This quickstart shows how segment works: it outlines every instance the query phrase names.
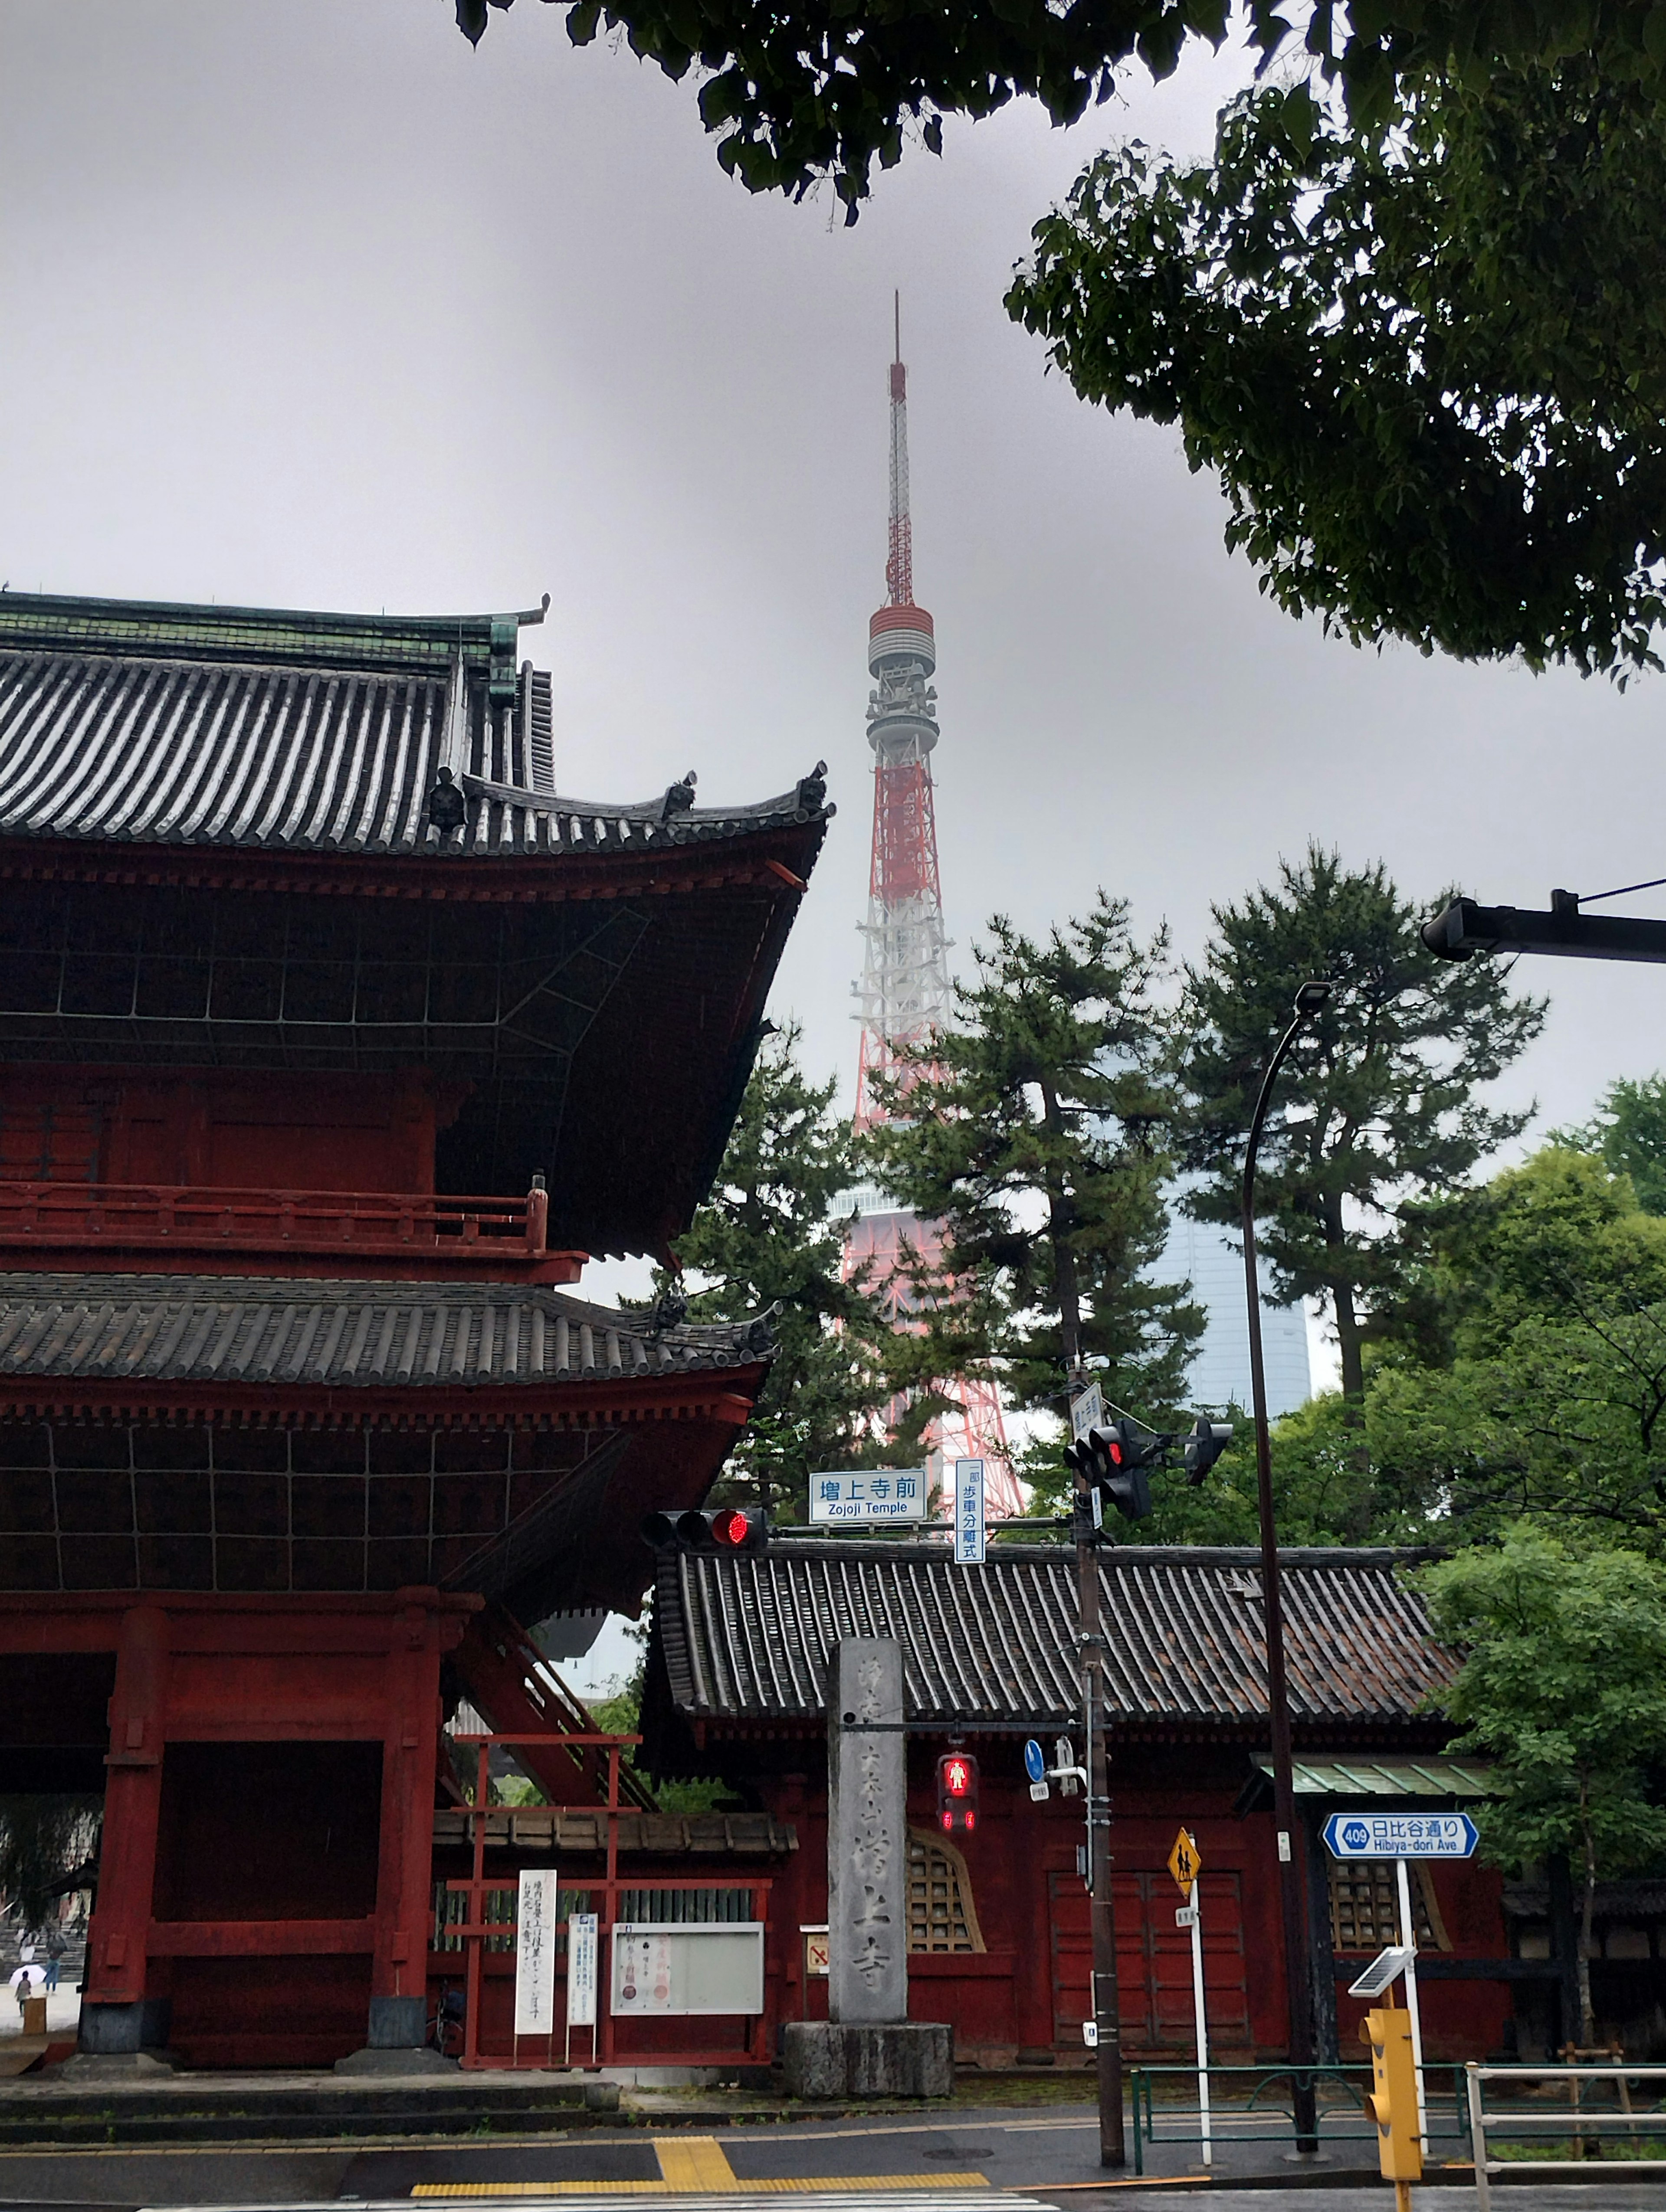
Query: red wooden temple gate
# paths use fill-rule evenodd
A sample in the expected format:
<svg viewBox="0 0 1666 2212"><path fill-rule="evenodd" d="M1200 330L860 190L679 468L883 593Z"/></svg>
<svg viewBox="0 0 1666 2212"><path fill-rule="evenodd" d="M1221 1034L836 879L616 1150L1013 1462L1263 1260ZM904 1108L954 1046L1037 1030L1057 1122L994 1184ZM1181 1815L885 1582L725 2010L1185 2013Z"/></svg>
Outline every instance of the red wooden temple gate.
<svg viewBox="0 0 1666 2212"><path fill-rule="evenodd" d="M499 1731L549 1732L548 1697L518 1626L564 1609L636 1607L652 1565L635 1534L643 1514L703 1497L768 1371L768 1324L702 1327L586 1304L569 1291L587 1253L667 1255L715 1168L761 1032L764 998L829 814L819 773L761 806L699 810L686 781L635 805L587 805L556 793L548 678L515 659L520 617L373 618L6 596L0 598L0 1745L12 1789L102 1792L106 1821L83 2007L82 2047L116 2053L167 2044L197 2063L313 2063L423 2040L440 1724L463 1692ZM554 1804L596 1803L604 1785L581 1747L541 1754L538 1775Z"/></svg>

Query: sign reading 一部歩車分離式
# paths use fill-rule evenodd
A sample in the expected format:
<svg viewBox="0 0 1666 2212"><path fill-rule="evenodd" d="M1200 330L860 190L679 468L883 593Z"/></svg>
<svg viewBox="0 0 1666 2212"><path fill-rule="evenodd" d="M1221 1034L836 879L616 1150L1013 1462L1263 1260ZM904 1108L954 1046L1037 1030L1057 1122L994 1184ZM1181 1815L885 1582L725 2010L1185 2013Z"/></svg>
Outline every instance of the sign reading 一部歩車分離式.
<svg viewBox="0 0 1666 2212"><path fill-rule="evenodd" d="M985 1463L982 1457L958 1458L954 1462L953 1526L953 1559L958 1565L983 1564L986 1553L985 1501Z"/></svg>
<svg viewBox="0 0 1666 2212"><path fill-rule="evenodd" d="M1326 1821L1322 1836L1332 1856L1340 1859L1468 1858L1474 1853L1479 1832L1468 1814L1454 1812L1395 1813L1366 1811L1335 1813Z"/></svg>
<svg viewBox="0 0 1666 2212"><path fill-rule="evenodd" d="M923 1468L813 1473L810 1478L810 1517L812 1524L849 1525L922 1524L927 1516L927 1485Z"/></svg>

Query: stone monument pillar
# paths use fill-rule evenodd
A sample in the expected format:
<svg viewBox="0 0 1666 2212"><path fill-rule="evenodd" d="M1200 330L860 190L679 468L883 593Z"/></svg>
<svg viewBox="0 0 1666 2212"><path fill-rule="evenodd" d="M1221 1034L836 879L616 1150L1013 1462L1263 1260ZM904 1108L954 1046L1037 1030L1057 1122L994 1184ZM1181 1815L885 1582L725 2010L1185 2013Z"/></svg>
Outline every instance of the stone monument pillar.
<svg viewBox="0 0 1666 2212"><path fill-rule="evenodd" d="M908 2021L908 1884L907 1766L901 1645L892 1638L849 1638L833 1649L827 1689L826 1723L829 1769L829 2021L787 2023L784 2040L785 2086L796 2096L946 2095L952 2087L952 2030L946 2026Z"/></svg>
<svg viewBox="0 0 1666 2212"><path fill-rule="evenodd" d="M828 1692L830 2020L839 2024L884 2024L905 2021L908 2014L906 1762L901 1647L895 1638L852 1638L836 1645Z"/></svg>

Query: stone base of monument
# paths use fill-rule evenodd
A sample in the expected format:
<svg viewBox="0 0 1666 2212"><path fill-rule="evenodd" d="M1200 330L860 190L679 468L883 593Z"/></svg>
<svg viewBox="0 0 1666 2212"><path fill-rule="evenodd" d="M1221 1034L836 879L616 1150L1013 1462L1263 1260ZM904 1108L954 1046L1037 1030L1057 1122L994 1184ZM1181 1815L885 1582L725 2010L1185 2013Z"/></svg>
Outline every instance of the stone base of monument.
<svg viewBox="0 0 1666 2212"><path fill-rule="evenodd" d="M953 2087L953 2030L951 2025L913 2022L854 2025L801 2021L786 2023L783 2033L783 2082L787 2095L803 2099L947 2097Z"/></svg>

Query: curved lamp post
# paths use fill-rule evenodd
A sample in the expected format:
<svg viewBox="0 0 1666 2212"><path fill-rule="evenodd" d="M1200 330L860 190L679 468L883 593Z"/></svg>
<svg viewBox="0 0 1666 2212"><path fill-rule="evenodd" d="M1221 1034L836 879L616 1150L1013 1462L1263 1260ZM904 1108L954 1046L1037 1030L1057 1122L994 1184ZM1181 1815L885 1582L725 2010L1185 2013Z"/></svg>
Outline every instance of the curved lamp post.
<svg viewBox="0 0 1666 2212"><path fill-rule="evenodd" d="M1306 1907L1295 1814L1280 1579L1271 1477L1269 1430L1261 1325L1261 1304L1255 1231L1254 1190L1258 1148L1277 1079L1296 1039L1330 999L1333 985L1315 980L1299 987L1292 1018L1279 1042L1265 1072L1251 1121L1243 1173L1242 1218L1263 1589L1265 1638L1274 1778L1274 1823L1279 1857L1288 1997L1290 2057L1295 2069L1293 2104L1298 2150L1312 2153L1317 2147L1313 2012Z"/></svg>

